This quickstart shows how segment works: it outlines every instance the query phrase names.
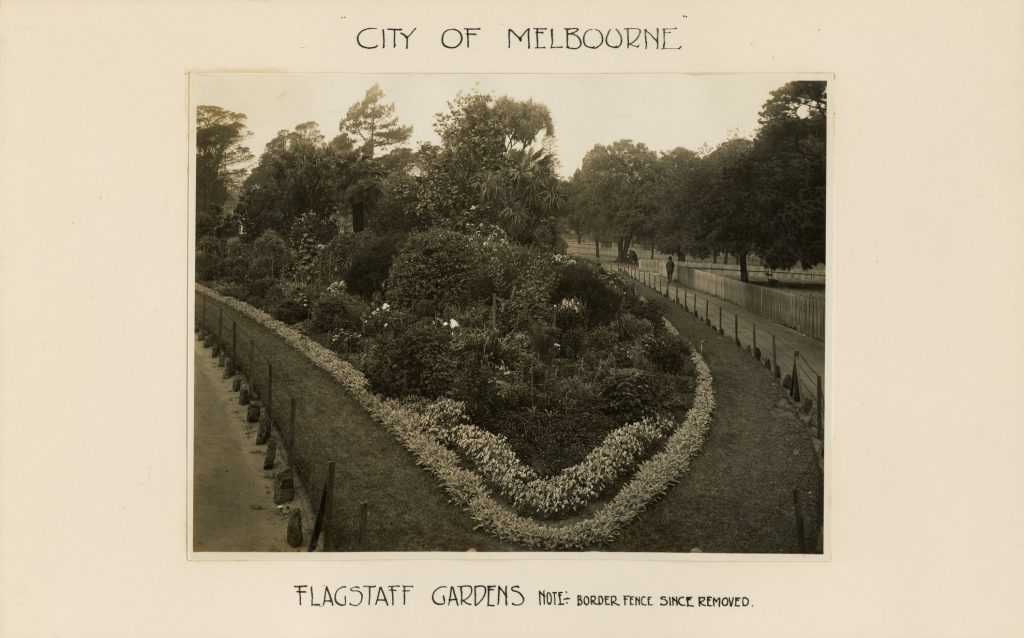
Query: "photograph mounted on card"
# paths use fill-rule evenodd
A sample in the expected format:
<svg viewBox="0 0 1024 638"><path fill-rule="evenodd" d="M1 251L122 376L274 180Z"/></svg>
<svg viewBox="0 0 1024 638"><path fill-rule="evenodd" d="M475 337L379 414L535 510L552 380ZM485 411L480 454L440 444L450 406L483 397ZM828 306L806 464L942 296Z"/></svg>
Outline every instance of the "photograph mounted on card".
<svg viewBox="0 0 1024 638"><path fill-rule="evenodd" d="M402 74L192 73L191 82L194 292L193 409L190 433L188 543L190 558L307 553L451 552L606 552L824 557L827 546L826 369L826 164L831 76L800 74Z"/></svg>

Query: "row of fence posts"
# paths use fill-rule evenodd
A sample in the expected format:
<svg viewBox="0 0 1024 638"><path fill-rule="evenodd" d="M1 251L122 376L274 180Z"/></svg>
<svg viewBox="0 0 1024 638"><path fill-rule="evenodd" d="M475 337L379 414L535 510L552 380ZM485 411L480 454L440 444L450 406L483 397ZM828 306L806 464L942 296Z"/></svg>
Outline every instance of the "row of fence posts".
<svg viewBox="0 0 1024 638"><path fill-rule="evenodd" d="M618 265L619 270L625 268L627 273L648 287L652 288L667 298L671 299L671 282L666 278L663 286L661 276L641 271L635 266L628 265L624 266ZM823 441L824 431L824 400L822 379L820 374L815 374L815 396L812 402L815 407L815 425L818 439ZM799 368L800 352L795 350L793 354L792 369L788 391L791 399L799 405L802 401L801 386L802 380ZM772 343L770 366L775 378L781 378L781 370L778 363L775 335L771 335ZM682 286L675 286L675 302L689 312L689 291L683 289L682 305L680 302L679 291ZM757 345L757 324L752 322L752 338L751 353L761 362L760 350ZM710 308L710 300L706 296L704 306L704 321L706 325L715 328L711 321ZM718 304L718 326L716 331L724 337L723 307ZM734 314L734 341L737 346L741 346L738 321L738 314ZM693 313L699 318L698 306L699 298L696 292L693 292Z"/></svg>
<svg viewBox="0 0 1024 638"><path fill-rule="evenodd" d="M798 549L802 553L806 552L812 543L808 543L802 492L795 488L792 493ZM634 266L626 266L626 273L670 299L671 282L667 278L663 288L659 276L637 271ZM816 396L813 402L816 409L815 416L817 438L823 441L824 429L824 401L822 380L820 374L816 374ZM793 354L793 364L790 379L789 396L797 405L801 403L800 353L796 349ZM773 375L778 378L782 375L778 364L775 334L772 334L772 353L770 363ZM760 362L760 352L757 346L757 324L752 322L752 342L750 350L754 357ZM710 300L705 297L704 312L704 322L715 330L710 319ZM739 335L738 314L734 314L734 341L737 346L741 346ZM719 303L718 326L716 331L724 337L723 310ZM684 311L689 312L689 293L684 288L682 304ZM697 293L693 292L693 313L699 318ZM680 305L679 290L681 286L677 286L675 292L675 304Z"/></svg>
<svg viewBox="0 0 1024 638"><path fill-rule="evenodd" d="M307 550L311 552L318 550L319 538L323 535L323 551L337 551L335 540L332 536L336 461L329 461L327 467L327 473ZM263 470L273 469L276 455L277 444L271 433L273 426L273 363L267 361L266 421L262 421L257 434L256 445L267 444ZM255 404L255 411L249 399L250 395L259 395L255 380L256 360L255 338L249 340L248 366L249 388L243 388L240 378L236 378L232 388L240 393L239 402L243 405L251 405L246 418L251 421L260 420L259 404ZM276 475L275 505L290 501L293 497L292 468L287 468ZM369 504L364 501L359 504L358 535L357 549L366 549ZM297 397L291 396L287 432L282 433L288 451L292 449L295 437ZM220 355L219 365L228 367L230 372L237 363L238 329L236 320L231 319L231 364L227 363L224 353ZM297 509L289 521L288 530L289 543L294 547L301 546L301 519ZM216 341L220 350L223 350L224 307L218 306ZM201 330L208 335L212 334L207 322L207 297L201 294Z"/></svg>

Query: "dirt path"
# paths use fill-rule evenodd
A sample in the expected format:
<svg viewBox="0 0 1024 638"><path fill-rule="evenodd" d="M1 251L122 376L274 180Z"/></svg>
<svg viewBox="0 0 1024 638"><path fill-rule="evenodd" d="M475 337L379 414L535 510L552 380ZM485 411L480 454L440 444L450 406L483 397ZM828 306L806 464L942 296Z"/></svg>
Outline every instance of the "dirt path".
<svg viewBox="0 0 1024 638"><path fill-rule="evenodd" d="M195 341L195 400L193 514L193 551L297 551L286 543L287 523L291 510L297 507L303 510L303 527L307 542L312 525L311 509L300 490L290 504L279 507L273 503L274 474L286 466L280 447L275 469L263 470L265 446L255 446L256 425L245 423L245 407L240 406L228 380L222 378L223 368L219 368L210 351Z"/></svg>

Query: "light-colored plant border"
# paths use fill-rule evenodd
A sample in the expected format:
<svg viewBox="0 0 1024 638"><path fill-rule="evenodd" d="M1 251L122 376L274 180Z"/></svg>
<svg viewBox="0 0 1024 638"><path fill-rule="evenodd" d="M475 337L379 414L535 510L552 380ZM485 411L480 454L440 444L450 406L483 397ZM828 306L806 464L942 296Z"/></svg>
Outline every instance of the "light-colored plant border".
<svg viewBox="0 0 1024 638"><path fill-rule="evenodd" d="M364 376L347 362L305 335L261 310L239 300L222 295L197 283L196 290L230 307L276 333L344 386L372 417L386 427L414 457L418 464L435 476L455 503L466 508L479 527L507 541L545 549L581 548L610 540L654 500L662 495L685 474L693 457L699 450L710 424L715 404L710 370L697 350L690 353L696 368L697 380L693 403L684 420L668 439L663 450L641 464L634 475L612 499L589 516L569 522L547 523L519 515L495 501L484 478L460 465L457 453L444 445L428 432L424 413L404 405L396 400L379 397L370 390Z"/></svg>
<svg viewBox="0 0 1024 638"><path fill-rule="evenodd" d="M440 441L456 448L473 463L477 471L521 512L551 515L574 511L586 505L628 472L636 469L638 461L654 444L663 440L676 426L672 420L659 416L649 416L611 431L581 462L564 469L554 476L543 478L519 459L505 437L490 432L467 422L460 402L442 398L426 408L427 430Z"/></svg>

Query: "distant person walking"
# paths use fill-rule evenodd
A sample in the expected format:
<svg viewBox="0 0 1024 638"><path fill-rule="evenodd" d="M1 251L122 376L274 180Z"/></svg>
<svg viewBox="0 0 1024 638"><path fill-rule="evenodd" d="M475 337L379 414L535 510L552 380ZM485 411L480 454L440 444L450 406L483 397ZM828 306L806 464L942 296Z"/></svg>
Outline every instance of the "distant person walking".
<svg viewBox="0 0 1024 638"><path fill-rule="evenodd" d="M666 269L668 281L670 282L673 280L673 276L675 268L675 264L670 254L666 263Z"/></svg>

